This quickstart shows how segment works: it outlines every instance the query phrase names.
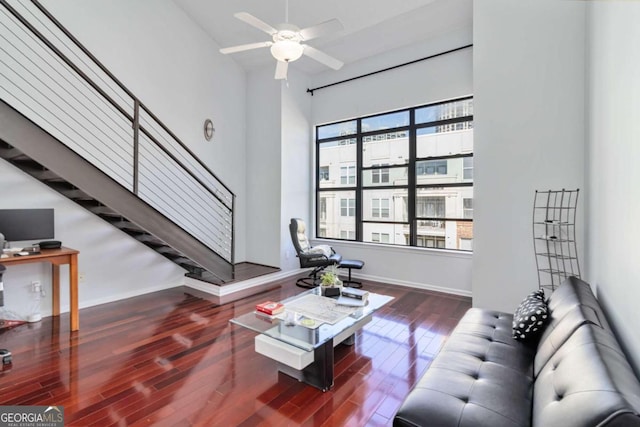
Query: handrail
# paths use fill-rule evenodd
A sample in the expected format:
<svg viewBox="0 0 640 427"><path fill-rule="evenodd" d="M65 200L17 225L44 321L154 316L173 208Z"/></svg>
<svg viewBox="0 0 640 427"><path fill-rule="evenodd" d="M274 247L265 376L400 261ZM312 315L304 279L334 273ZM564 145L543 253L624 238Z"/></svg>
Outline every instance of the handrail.
<svg viewBox="0 0 640 427"><path fill-rule="evenodd" d="M143 109L148 114L174 139L180 144L185 151L189 154L209 173L233 196L236 195L217 177L215 173L211 171L209 167L200 160L186 145L182 143L178 137L155 116L144 104L140 103L140 105Z"/></svg>
<svg viewBox="0 0 640 427"><path fill-rule="evenodd" d="M149 138L169 157L184 170L191 175L193 179L201 185L213 196L224 205L229 208L224 201L199 178L192 172L174 155L161 143L147 130L143 127L138 125L140 130ZM137 185L135 183L138 178L134 178L134 189ZM137 168L135 161L134 163L134 169ZM134 194L137 194L137 191L134 191ZM135 150L134 152L134 158L135 156Z"/></svg>
<svg viewBox="0 0 640 427"><path fill-rule="evenodd" d="M93 99L89 98L91 92L80 92L81 96L92 102L101 99L117 111L122 119L117 116L104 116L107 118L102 120L101 125L106 125L110 132L117 132L112 137L114 143L110 153L105 156L117 157L119 152L125 153L128 158L133 160L131 176L121 178L120 183L131 192L139 196L140 184L139 180L140 166L142 159L140 130L144 134L146 147L155 146L159 151L153 152L146 148L147 156L151 156L144 159L147 163L145 167L151 175L144 177L147 184L146 189L148 193L145 197L154 192L156 187L149 187L157 170L154 168L153 160L158 160L157 156L163 156L160 160L164 162L168 161L177 168L169 178L174 178L180 181L183 185L191 183L201 186L201 190L194 189L190 192L203 191L209 194L214 199L208 199L200 195L193 203L200 203L200 207L209 200L216 200L219 206L211 210L209 222L205 224L200 224L198 217L194 216L184 219L185 223L195 224L192 228L200 228L208 230L205 234L217 229L228 227L230 235L218 237L218 241L214 242L214 246L222 248L224 253L229 253L228 257L224 256L207 243L205 244L233 263L234 257L235 195L225 183L221 181L213 171L190 149L118 79L75 37L37 0L31 0L30 3L58 29L88 60L83 57L70 48L71 45L59 38L49 25L43 23L41 19L34 15L36 25L40 25L43 31L50 32L53 38L62 43L60 49L9 3L9 0L0 0L5 9L27 29L55 55L60 60L76 75L74 79L80 78L79 82L83 81L97 93ZM166 198L155 202L168 205L177 200L186 200L183 196L176 192L175 188L163 189ZM76 134L80 139L75 141L71 139L72 144L82 144L83 137L86 142L86 136L80 135L76 129L66 130L67 126L64 122L62 127L57 129L67 138L71 138ZM38 115L46 123L55 127L55 123L59 123L70 117L60 106L57 111L62 111L61 115L53 116L54 122L33 110L34 114ZM95 147L99 147L100 138L108 137L104 130L104 127L100 127L95 135L83 123L73 119L82 128L97 139ZM23 82L8 80L17 88L17 92L7 92L12 96L21 96L24 89L17 84ZM112 172L121 177L116 170L122 170L122 162L117 162L109 165ZM52 104L43 104L31 95L27 94L30 98L50 114L55 114L46 107ZM71 59L61 49L67 49L73 57L75 54L79 64L84 66L87 72L82 69ZM126 122L120 121L125 118L130 124L133 134L126 132ZM183 225L178 224L186 231L199 240L204 241ZM61 95L54 91L57 96L75 96L70 92L65 92ZM127 106L132 101L133 115L127 111ZM106 91L110 91L118 98L123 102L118 101ZM36 10L24 7L25 11L32 13ZM77 109L66 101L72 98L65 98L66 103L73 109ZM37 92L39 96L47 97L44 92ZM142 111L148 118L143 123ZM36 56L39 60L46 61L45 57ZM106 124L106 120L113 120L113 124ZM104 160L98 160L98 163L105 165ZM51 63L44 62L47 66L52 67ZM32 84L30 89L38 90ZM23 63L17 62L18 65L24 67ZM94 77L89 77L88 73L92 73ZM216 220L212 215L219 215ZM97 163L93 162L95 166L100 167ZM73 101L80 101L74 97ZM126 151L122 151L123 144ZM21 77L18 73L16 79ZM130 98L125 99L124 94ZM116 90L116 85L121 91ZM16 60L12 56L10 60ZM101 83L105 85L103 90ZM46 99L50 103L54 101ZM86 121L90 125L94 123ZM73 89L79 90L78 86ZM229 247L224 245L228 242ZM25 80L28 86L30 83ZM123 179L126 185L122 183ZM225 239L229 237L230 241ZM41 80L39 83L44 84ZM83 114L79 115L84 118ZM132 184L131 188L127 187ZM57 80L49 80L55 82Z"/></svg>
<svg viewBox="0 0 640 427"><path fill-rule="evenodd" d="M214 172L198 157L154 114L116 77L74 36L37 0L30 0L36 7L55 24L57 28L61 31L86 55L129 96L148 114L195 160L210 174L215 178L217 182L235 198L235 195L224 182L220 180ZM29 23L23 18L12 8L8 5L7 0L0 0L6 6L12 10L14 14L19 19L58 55L90 84L104 96L113 106L117 108L133 122L134 118L127 113L109 96L105 93L90 79L80 70L63 54L45 38ZM161 142L155 141L159 144Z"/></svg>
<svg viewBox="0 0 640 427"><path fill-rule="evenodd" d="M133 193L138 195L139 177L139 132L140 126L139 119L140 121L139 108L139 101L136 99L134 102L134 116L133 125L134 133L133 138L134 136L133 145L134 143L133 152Z"/></svg>
<svg viewBox="0 0 640 427"><path fill-rule="evenodd" d="M29 22L18 12L13 7L9 5L7 0L0 0L1 3L34 34L54 52L60 58L89 84L105 98L116 108L131 121L134 120L132 116L117 103L80 69L54 45L45 37ZM38 0L31 0L36 6L41 7L37 1ZM43 13L48 14L48 11ZM97 64L96 65L101 66L101 64ZM136 98L130 95L134 99Z"/></svg>

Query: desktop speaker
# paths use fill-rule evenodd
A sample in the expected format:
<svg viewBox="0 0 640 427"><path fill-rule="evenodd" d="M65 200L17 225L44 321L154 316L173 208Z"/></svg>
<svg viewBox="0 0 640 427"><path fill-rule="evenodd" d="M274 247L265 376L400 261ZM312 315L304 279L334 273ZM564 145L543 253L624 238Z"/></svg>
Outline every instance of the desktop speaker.
<svg viewBox="0 0 640 427"><path fill-rule="evenodd" d="M61 248L61 242L59 241L52 240L50 241L40 241L39 245L41 249L56 249Z"/></svg>

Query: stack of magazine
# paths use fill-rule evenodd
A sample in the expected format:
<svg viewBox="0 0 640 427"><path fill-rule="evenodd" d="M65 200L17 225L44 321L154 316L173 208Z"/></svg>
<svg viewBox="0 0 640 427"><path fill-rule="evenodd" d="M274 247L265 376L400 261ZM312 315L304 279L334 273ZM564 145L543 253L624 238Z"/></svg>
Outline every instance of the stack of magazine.
<svg viewBox="0 0 640 427"><path fill-rule="evenodd" d="M359 307L366 306L369 293L370 292L359 289L345 287L343 288L339 297L335 302L339 305L343 305L348 306Z"/></svg>

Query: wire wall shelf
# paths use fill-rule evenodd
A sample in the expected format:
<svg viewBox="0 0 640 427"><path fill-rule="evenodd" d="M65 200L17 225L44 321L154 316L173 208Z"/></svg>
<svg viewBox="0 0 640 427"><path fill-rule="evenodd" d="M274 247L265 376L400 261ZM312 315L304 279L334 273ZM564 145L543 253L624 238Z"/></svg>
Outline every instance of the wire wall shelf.
<svg viewBox="0 0 640 427"><path fill-rule="evenodd" d="M536 191L533 204L532 225L534 250L538 275L539 288L554 291L567 277L574 276L580 278L580 269L576 245L576 231L575 222L576 218L579 189L573 190L561 190Z"/></svg>

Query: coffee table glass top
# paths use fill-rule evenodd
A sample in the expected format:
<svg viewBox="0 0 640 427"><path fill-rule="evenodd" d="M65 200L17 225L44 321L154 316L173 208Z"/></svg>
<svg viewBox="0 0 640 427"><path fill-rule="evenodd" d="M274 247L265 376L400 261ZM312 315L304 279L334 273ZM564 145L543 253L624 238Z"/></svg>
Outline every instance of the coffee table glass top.
<svg viewBox="0 0 640 427"><path fill-rule="evenodd" d="M319 287L280 301L285 305L285 312L272 317L254 311L229 320L234 324L241 326L304 350L311 351L343 332L379 309L393 299L393 297L369 292L366 305L362 307L350 307L336 304L336 299L321 296Z"/></svg>

